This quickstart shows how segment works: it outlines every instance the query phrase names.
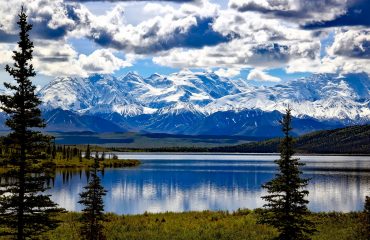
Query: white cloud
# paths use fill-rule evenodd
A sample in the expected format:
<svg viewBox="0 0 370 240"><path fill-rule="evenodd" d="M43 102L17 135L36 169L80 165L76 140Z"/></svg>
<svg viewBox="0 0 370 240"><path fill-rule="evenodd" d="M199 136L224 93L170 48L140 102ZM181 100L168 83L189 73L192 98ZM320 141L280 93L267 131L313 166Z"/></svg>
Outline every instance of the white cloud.
<svg viewBox="0 0 370 240"><path fill-rule="evenodd" d="M328 53L333 56L335 55L342 56L358 58L365 58L370 59L370 31L366 30L350 29L340 29L342 30L337 30L335 36L333 44L327 49Z"/></svg>
<svg viewBox="0 0 370 240"><path fill-rule="evenodd" d="M16 22L18 18L18 14L22 5L25 7L26 14L28 15L28 21L34 25L33 28L32 35L37 38L50 39L59 39L65 37L68 32L76 27L76 22L68 16L68 12L64 3L63 0L34 0L30 1L22 0L14 0L10 1L0 0L0 13L1 19L0 30L2 30L6 33L12 34L17 33L18 29Z"/></svg>
<svg viewBox="0 0 370 240"><path fill-rule="evenodd" d="M280 0L229 0L229 7L237 10L242 12L251 11L260 13L265 14L272 17L284 19L292 21L298 23L302 23L316 21L322 21L331 20L340 15L345 13L349 4L354 1L338 0L328 0L324 1L320 0Z"/></svg>
<svg viewBox="0 0 370 240"><path fill-rule="evenodd" d="M211 67L234 68L252 68L257 67L272 68L285 67L287 63L296 59L310 59L312 60L319 57L320 49L320 43L312 43L302 44L298 42L285 43L291 45L282 45L265 42L264 44L252 44L243 39L237 39L230 42L217 45L213 47L205 47L201 49L189 49L177 48L160 55L153 58L154 62L161 65L179 68L206 68Z"/></svg>
<svg viewBox="0 0 370 240"><path fill-rule="evenodd" d="M43 41L35 43L34 65L36 70L41 73L48 76L79 76L86 77L91 74L95 73L110 74L119 69L130 66L134 58L131 56L124 60L113 55L117 51L106 49L98 49L89 55L79 54L68 44L62 42L50 41Z"/></svg>
<svg viewBox="0 0 370 240"><path fill-rule="evenodd" d="M366 30L356 28L346 29L342 28L336 30L333 43L326 48L327 54L321 58L316 58L311 60L305 59L296 59L292 61L287 65L286 69L288 73L299 72L326 73L352 73L365 72L370 74L370 32Z"/></svg>
<svg viewBox="0 0 370 240"><path fill-rule="evenodd" d="M154 54L157 52L163 51L180 46L185 46L198 43L189 41L187 34L192 27L196 27L208 18L213 19L219 10L219 6L202 0L202 4L194 5L196 4L185 3L176 8L168 4L148 3L144 6L143 13L157 11L156 15L135 25L127 23L124 16L124 9L125 5L121 4L116 5L113 10L105 15L94 16L85 6L81 5L74 11L83 21L85 27L73 31L73 36L86 37L105 47L108 47L123 50L127 53L146 54ZM200 31L193 34L199 34L198 44L201 40L204 33ZM207 40L206 37L202 39ZM207 33L206 29L203 30Z"/></svg>
<svg viewBox="0 0 370 240"><path fill-rule="evenodd" d="M12 51L14 50L15 46L14 44L0 44L0 64L7 64L11 63L12 59Z"/></svg>
<svg viewBox="0 0 370 240"><path fill-rule="evenodd" d="M215 73L220 76L223 77L231 78L232 77L238 76L240 73L240 69L228 68L221 68L217 70L216 69Z"/></svg>
<svg viewBox="0 0 370 240"><path fill-rule="evenodd" d="M95 51L91 54L87 56L83 54L79 55L78 62L82 69L88 72L108 74L108 73L112 73L117 70L121 68L127 67L133 65L129 62L116 57L112 52L112 51L105 49L101 49Z"/></svg>
<svg viewBox="0 0 370 240"><path fill-rule="evenodd" d="M18 31L15 23L16 17L22 3L25 4L30 20L34 23L33 38L35 42L35 64L40 71L48 75L74 75L85 76L93 72L112 73L120 68L128 66L138 58L147 57L160 65L179 68L218 68L218 75L230 77L238 75L241 69L254 68L267 70L273 68L286 68L287 72L341 72L362 71L369 72L370 44L370 32L359 27L336 28L333 44L327 48L327 55L320 57L321 47L320 41L324 34L314 31L301 29L298 25L314 20L330 20L343 13L351 1L330 0L326 1L288 0L281 1L271 0L229 0L229 9L222 9L217 3L201 0L196 3L173 4L164 2L141 2L142 9L137 14L147 14L139 24L131 24L126 20L128 3L117 3L107 14L95 15L83 4L60 0L18 0L10 1L0 0L0 34L13 34ZM68 43L69 37L82 38L87 37L104 48L89 55L81 54ZM1 64L9 62L13 45L0 44ZM218 34L227 38L217 42L199 42L208 40L203 32L211 32L211 37ZM189 34L189 30L202 24L209 27L206 31L204 25ZM122 51L126 59L117 58L117 51ZM258 70L261 77L265 72Z"/></svg>
<svg viewBox="0 0 370 240"><path fill-rule="evenodd" d="M359 59L351 58L340 56L326 56L321 59L317 59L313 61L310 61L306 59L298 59L289 63L286 68L287 73L305 72L318 73L336 73L340 74L353 73L358 73L365 72L370 75L370 60L366 59Z"/></svg>
<svg viewBox="0 0 370 240"><path fill-rule="evenodd" d="M274 82L278 82L282 80L281 79L277 77L270 75L259 69L252 69L248 75L247 78L247 80L264 81Z"/></svg>

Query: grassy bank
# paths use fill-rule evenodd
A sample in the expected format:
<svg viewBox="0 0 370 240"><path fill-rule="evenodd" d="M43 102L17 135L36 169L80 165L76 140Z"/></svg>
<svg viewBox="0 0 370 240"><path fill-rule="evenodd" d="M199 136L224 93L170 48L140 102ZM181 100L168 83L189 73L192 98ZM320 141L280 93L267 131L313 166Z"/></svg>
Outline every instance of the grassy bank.
<svg viewBox="0 0 370 240"><path fill-rule="evenodd" d="M168 213L121 216L113 214L107 214L108 222L105 223L105 232L108 239L152 239L157 240L172 239L170 240L182 239L187 240L194 239L249 239L253 240L272 239L277 236L277 231L273 228L269 226L256 224L257 215L255 211L243 210L234 213L220 212L209 212L211 211L200 212ZM319 232L312 239L328 240L331 239L336 240L353 239L360 240L365 239L362 224L363 221L361 213L318 213L311 216L317 222ZM50 232L45 236L46 239L59 240L79 239L78 229L80 225L79 222L80 213L71 212L60 215L60 219L62 223L57 229Z"/></svg>
<svg viewBox="0 0 370 240"><path fill-rule="evenodd" d="M68 168L79 169L77 168L82 168L86 169L94 165L94 161L93 157L89 159L84 158L80 159L79 157L73 157L69 159L62 158L58 153L56 158L51 160L48 162L48 166L50 166L49 163L54 167L58 169ZM135 167L140 165L140 161L139 160L129 159L125 160L115 159L103 159L105 160L100 160L99 163L101 168L114 168L131 167ZM0 162L0 173L4 172L10 169L10 165L4 164Z"/></svg>
<svg viewBox="0 0 370 240"><path fill-rule="evenodd" d="M64 159L58 159L58 158L52 161L56 164L57 169L58 168L87 168L93 165L95 163L94 162L93 158L89 159L84 158L80 159L75 157L76 158L68 159L70 160ZM99 162L100 166L103 167L111 167L115 168L124 167L134 167L140 165L140 161L138 160L128 160L110 159L106 159L104 160Z"/></svg>

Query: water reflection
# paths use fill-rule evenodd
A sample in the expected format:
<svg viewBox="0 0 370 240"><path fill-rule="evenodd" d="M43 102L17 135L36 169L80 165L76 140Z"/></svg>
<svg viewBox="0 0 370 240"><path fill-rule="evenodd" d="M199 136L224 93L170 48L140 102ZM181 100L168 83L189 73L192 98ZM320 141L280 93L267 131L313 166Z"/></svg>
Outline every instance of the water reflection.
<svg viewBox="0 0 370 240"><path fill-rule="evenodd" d="M213 156L218 160L208 160L209 155L175 155L176 160L169 160L169 155L146 155L146 159L142 160L143 164L139 168L125 169L106 169L101 181L108 192L105 197L106 211L111 212L130 214L142 213L146 211L153 212L203 210L207 209L216 210L235 210L239 208L252 208L261 207L263 203L261 196L267 194L260 186L274 176L275 166L272 161L277 156L255 156L256 160L250 159L254 156L237 155L229 159L223 155ZM308 187L310 194L310 203L309 208L314 211L346 211L361 210L365 196L370 194L370 161L368 157L358 158L346 157L347 161L342 160L342 156L336 160L321 156L321 160L317 156L312 160L306 159L305 177L312 178ZM68 210L80 210L82 206L78 206L79 195L88 178L85 171L75 171L65 170L57 173L51 193L52 199ZM228 159L223 161L221 157Z"/></svg>

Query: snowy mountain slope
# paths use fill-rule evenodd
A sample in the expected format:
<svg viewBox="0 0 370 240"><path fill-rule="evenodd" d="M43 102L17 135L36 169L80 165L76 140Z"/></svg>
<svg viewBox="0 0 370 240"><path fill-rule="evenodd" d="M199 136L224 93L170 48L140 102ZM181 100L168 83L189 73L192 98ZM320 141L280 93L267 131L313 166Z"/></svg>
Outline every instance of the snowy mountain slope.
<svg viewBox="0 0 370 240"><path fill-rule="evenodd" d="M81 109L85 109L91 107L95 101L96 90L92 82L88 79L78 78L64 77L60 77L51 82L40 90L41 99L44 105L49 109L61 108L65 110L70 110L77 111Z"/></svg>
<svg viewBox="0 0 370 240"><path fill-rule="evenodd" d="M102 118L96 116L84 115L80 115L73 112L66 110L58 109L54 109L46 112L42 115L47 125L46 130L49 131L81 131L104 132L113 132L124 131L126 130L112 122Z"/></svg>
<svg viewBox="0 0 370 240"><path fill-rule="evenodd" d="M311 117L326 120L338 120L336 119L355 121L366 121L370 119L370 80L366 74L349 75L344 77L340 77L330 74L321 74L319 75L313 75L307 78L295 80L284 85L280 84L272 87L265 87L257 88L252 91L226 96L216 100L208 105L210 112L227 111L232 110L237 111L243 109L260 109L264 111L271 111L276 110L283 112L287 105L291 106L293 110L293 115L297 117Z"/></svg>
<svg viewBox="0 0 370 240"><path fill-rule="evenodd" d="M293 107L293 114L300 124L297 128L297 134L319 129L325 129L348 124L366 123L370 122L370 80L366 74L350 74L343 76L331 74L321 74L286 82L269 87L262 86L258 87L249 85L247 81L222 78L213 73L207 72L198 72L183 71L166 76L155 74L145 78L131 72L124 76L118 77L103 75L95 75L88 78L58 78L40 90L39 94L43 102L44 112L59 108L63 110L74 112L79 116L95 116L108 121L119 128L140 131L192 134L218 134L243 135L276 134L280 132L277 122L287 105Z"/></svg>

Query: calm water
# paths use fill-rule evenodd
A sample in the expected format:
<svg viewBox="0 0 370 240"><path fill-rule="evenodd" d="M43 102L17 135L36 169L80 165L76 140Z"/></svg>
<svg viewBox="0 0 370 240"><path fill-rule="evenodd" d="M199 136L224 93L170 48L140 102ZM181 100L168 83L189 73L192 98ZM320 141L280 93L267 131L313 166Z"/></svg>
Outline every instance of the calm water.
<svg viewBox="0 0 370 240"><path fill-rule="evenodd" d="M146 211L151 212L205 210L235 210L239 208L248 208L252 209L264 205L260 197L267 193L261 188L262 184L274 177L276 165L272 162L279 156L263 155L221 154L183 154L179 155L167 154L118 154L121 159L140 159L142 163L141 167L126 169L106 169L102 175L102 182L108 192L105 198L106 211L122 214L140 214ZM312 211L349 211L362 210L365 195L370 195L370 157L362 156L300 156L301 160L307 164L304 168L304 177L311 178L308 188L310 192L309 198L310 202L309 207ZM58 172L53 188L50 191L52 199L68 210L80 210L81 206L77 203L79 199L79 195L87 179L85 172L77 171Z"/></svg>

